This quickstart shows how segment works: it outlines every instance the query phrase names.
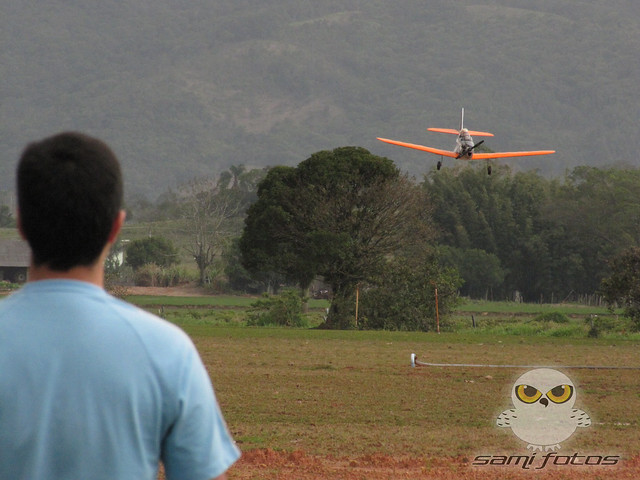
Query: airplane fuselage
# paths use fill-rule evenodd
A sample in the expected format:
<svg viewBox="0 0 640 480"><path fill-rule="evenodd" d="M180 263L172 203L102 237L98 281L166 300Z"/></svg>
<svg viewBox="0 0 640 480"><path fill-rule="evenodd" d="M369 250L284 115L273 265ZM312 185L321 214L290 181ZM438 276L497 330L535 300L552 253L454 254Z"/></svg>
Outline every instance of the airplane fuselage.
<svg viewBox="0 0 640 480"><path fill-rule="evenodd" d="M458 154L459 159L471 160L473 155L474 142L472 137L469 132L467 128L462 128L459 133L456 139L456 146L454 152Z"/></svg>

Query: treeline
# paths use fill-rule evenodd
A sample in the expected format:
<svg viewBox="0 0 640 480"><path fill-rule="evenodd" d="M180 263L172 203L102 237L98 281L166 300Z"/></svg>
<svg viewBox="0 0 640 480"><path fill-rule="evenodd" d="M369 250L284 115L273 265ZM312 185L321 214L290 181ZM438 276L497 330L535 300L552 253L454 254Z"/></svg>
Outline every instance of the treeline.
<svg viewBox="0 0 640 480"><path fill-rule="evenodd" d="M413 181L419 191L423 209L435 232L424 239L423 249L432 250L441 267L454 267L464 281L460 289L461 295L473 298L552 302L599 294L601 280L609 275L609 262L622 251L640 244L640 171L632 168L608 168L578 167L561 178L546 178L535 172L514 172L507 166L494 167L492 176L487 175L484 165L466 164L428 173L421 182ZM244 232L247 208L256 201L265 170L245 171L243 167L234 167L215 181L203 180L162 196L155 205L138 201L130 206L133 219L143 223L155 220L171 221L180 234L172 237L179 248L195 261L201 282L216 279L215 283L236 291L264 291L285 283L295 284L296 280L278 272L249 273L243 266L238 241ZM308 216L319 208L329 215L336 205L318 202L314 205L300 206L309 209ZM277 219L268 215L263 218L266 226Z"/></svg>
<svg viewBox="0 0 640 480"><path fill-rule="evenodd" d="M433 205L433 217L440 230L438 245L441 262L456 267L465 281L460 293L476 298L513 299L517 297L527 301L561 301L569 296L590 295L599 291L601 280L609 274L608 262L626 248L637 246L640 239L640 171L636 169L577 167L562 178L548 179L534 172L514 173L506 166L494 169L494 175L488 176L483 168L464 167L431 172L422 183Z"/></svg>

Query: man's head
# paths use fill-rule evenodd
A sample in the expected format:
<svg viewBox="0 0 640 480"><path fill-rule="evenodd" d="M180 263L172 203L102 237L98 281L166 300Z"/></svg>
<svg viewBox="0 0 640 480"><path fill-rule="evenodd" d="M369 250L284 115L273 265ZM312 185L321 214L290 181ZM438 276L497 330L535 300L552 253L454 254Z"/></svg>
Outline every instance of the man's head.
<svg viewBox="0 0 640 480"><path fill-rule="evenodd" d="M21 231L30 245L35 266L44 266L56 271L67 271L76 266L89 266L95 263L109 241L122 204L123 191L121 170L117 158L108 146L100 140L76 132L69 132L56 135L28 145L20 158L17 173L18 206Z"/></svg>

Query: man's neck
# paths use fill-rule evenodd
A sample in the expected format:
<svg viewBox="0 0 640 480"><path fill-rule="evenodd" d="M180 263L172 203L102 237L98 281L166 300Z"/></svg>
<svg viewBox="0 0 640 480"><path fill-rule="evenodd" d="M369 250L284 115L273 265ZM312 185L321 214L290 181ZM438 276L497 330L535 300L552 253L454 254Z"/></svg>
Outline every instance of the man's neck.
<svg viewBox="0 0 640 480"><path fill-rule="evenodd" d="M93 284L101 288L104 288L104 270L100 261L98 264L90 266L81 266L75 267L67 271L59 271L53 270L45 266L35 266L32 264L29 271L29 282L44 280L63 279L81 281Z"/></svg>

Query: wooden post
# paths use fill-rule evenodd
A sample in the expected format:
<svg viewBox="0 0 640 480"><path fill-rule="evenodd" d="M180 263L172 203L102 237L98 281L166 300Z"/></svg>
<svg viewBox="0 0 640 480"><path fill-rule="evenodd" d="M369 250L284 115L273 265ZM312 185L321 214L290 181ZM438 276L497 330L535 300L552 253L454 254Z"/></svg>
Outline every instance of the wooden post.
<svg viewBox="0 0 640 480"><path fill-rule="evenodd" d="M358 326L358 318L359 298L359 285L358 283L356 290L356 298L355 317L355 323L356 329Z"/></svg>
<svg viewBox="0 0 640 480"><path fill-rule="evenodd" d="M435 289L435 294L436 312L437 332L439 335L440 333L439 318L439 314L438 295L438 290L436 286Z"/></svg>

